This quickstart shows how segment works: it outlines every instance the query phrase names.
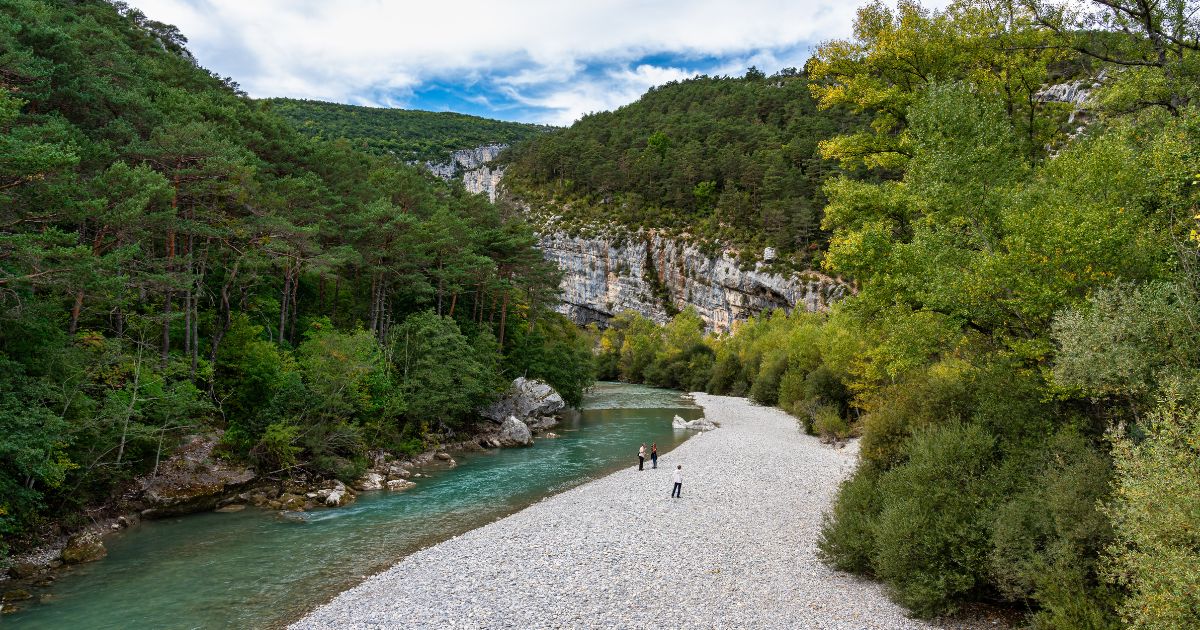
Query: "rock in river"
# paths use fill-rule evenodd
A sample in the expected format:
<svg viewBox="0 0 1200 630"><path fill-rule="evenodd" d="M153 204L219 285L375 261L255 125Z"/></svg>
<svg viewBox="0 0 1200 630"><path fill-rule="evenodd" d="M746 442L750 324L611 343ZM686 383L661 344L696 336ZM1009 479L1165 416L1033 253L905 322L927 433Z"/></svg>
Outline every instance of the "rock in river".
<svg viewBox="0 0 1200 630"><path fill-rule="evenodd" d="M701 418L690 421L685 421L681 416L675 415L672 424L674 429L705 431L716 429L717 425L711 421L705 418Z"/></svg>
<svg viewBox="0 0 1200 630"><path fill-rule="evenodd" d="M95 533L86 531L74 535L69 539L61 554L64 562L71 564L77 564L99 560L107 555L107 551L103 544Z"/></svg>
<svg viewBox="0 0 1200 630"><path fill-rule="evenodd" d="M213 455L213 449L219 441L220 436L194 436L174 455L159 468L158 474L140 480L143 501L148 505L141 515L148 517L166 517L214 509L223 497L238 492L257 477L253 470L218 458Z"/></svg>
<svg viewBox="0 0 1200 630"><path fill-rule="evenodd" d="M518 377L499 400L482 411L482 415L497 423L502 423L510 416L514 416L519 420L550 416L564 408L565 403L561 396L549 385L541 381Z"/></svg>
<svg viewBox="0 0 1200 630"><path fill-rule="evenodd" d="M510 445L530 445L533 443L532 434L528 426L515 416L510 415L504 422L501 428L500 438L501 442Z"/></svg>
<svg viewBox="0 0 1200 630"><path fill-rule="evenodd" d="M372 471L365 474L354 483L354 488L360 491L368 491L381 490L384 485L385 479L383 475Z"/></svg>

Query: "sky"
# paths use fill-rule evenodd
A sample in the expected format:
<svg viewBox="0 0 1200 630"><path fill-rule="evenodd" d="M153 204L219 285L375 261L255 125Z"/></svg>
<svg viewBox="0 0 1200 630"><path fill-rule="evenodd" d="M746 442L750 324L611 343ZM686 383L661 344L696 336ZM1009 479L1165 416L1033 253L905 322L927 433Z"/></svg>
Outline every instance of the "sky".
<svg viewBox="0 0 1200 630"><path fill-rule="evenodd" d="M637 99L648 87L701 74L738 76L752 65L769 74L787 67L801 67L819 42L850 35L856 2L827 0L421 0L131 0L149 18L178 26L189 40L188 46L203 67L234 79L252 98L293 97L372 106L459 112L507 120L567 125L586 113L613 109Z"/></svg>

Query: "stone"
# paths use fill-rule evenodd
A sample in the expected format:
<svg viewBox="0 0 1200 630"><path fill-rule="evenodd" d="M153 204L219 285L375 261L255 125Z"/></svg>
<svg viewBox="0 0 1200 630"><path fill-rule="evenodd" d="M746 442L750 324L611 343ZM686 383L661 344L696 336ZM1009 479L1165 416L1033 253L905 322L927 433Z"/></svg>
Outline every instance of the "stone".
<svg viewBox="0 0 1200 630"><path fill-rule="evenodd" d="M501 426L500 441L505 444L526 446L533 444L532 434L528 426L516 417L510 415Z"/></svg>
<svg viewBox="0 0 1200 630"><path fill-rule="evenodd" d="M340 507L350 504L355 498L353 494L345 485L338 481L336 486L329 493L324 500L325 506L336 507Z"/></svg>
<svg viewBox="0 0 1200 630"><path fill-rule="evenodd" d="M302 511L305 503L305 497L291 493L284 493L276 503L278 503L280 509L290 511Z"/></svg>
<svg viewBox="0 0 1200 630"><path fill-rule="evenodd" d="M246 508L246 504L230 504L216 509L215 511L219 513L233 513L242 511Z"/></svg>
<svg viewBox="0 0 1200 630"><path fill-rule="evenodd" d="M374 491L382 489L385 481L384 476L374 471L369 471L356 481L354 485L355 489L361 491Z"/></svg>
<svg viewBox="0 0 1200 630"><path fill-rule="evenodd" d="M542 435L542 437L547 439L551 439L559 437L556 433L551 432L547 432Z"/></svg>
<svg viewBox="0 0 1200 630"><path fill-rule="evenodd" d="M41 571L41 567L34 563L30 562L18 562L10 566L8 570L9 576L15 579L26 579L34 577Z"/></svg>
<svg viewBox="0 0 1200 630"><path fill-rule="evenodd" d="M386 483L388 491L404 491L417 485L413 482L402 479L396 479L394 480L390 480Z"/></svg>
<svg viewBox="0 0 1200 630"><path fill-rule="evenodd" d="M239 464L222 460L214 455L213 451L220 439L219 435L194 436L160 466L157 475L143 478L139 482L143 501L148 507L142 511L142 516L155 518L173 516L212 510L227 496L235 495L258 477L254 470Z"/></svg>
<svg viewBox="0 0 1200 630"><path fill-rule="evenodd" d="M765 262L772 262L776 259L777 255L776 249L772 247L765 247L762 253L762 260Z"/></svg>
<svg viewBox="0 0 1200 630"><path fill-rule="evenodd" d="M544 430L555 426L558 424L558 420L551 416L544 416L537 418L532 418L525 421L532 431L537 431Z"/></svg>
<svg viewBox="0 0 1200 630"><path fill-rule="evenodd" d="M63 561L69 564L77 564L99 560L107 555L107 550L97 535L89 530L71 536L61 554Z"/></svg>
<svg viewBox="0 0 1200 630"><path fill-rule="evenodd" d="M7 602L22 601L32 599L32 595L28 590L20 588L6 590L2 595L2 599Z"/></svg>
<svg viewBox="0 0 1200 630"><path fill-rule="evenodd" d="M716 424L705 418L701 418L690 421L686 421L681 417L677 415L673 417L672 426L675 429L686 430L709 431L717 428Z"/></svg>
<svg viewBox="0 0 1200 630"><path fill-rule="evenodd" d="M450 461L452 458L448 453L444 452L438 452L435 456L437 460L446 461Z"/></svg>
<svg viewBox="0 0 1200 630"><path fill-rule="evenodd" d="M504 423L508 417L515 416L519 421L546 416L551 416L565 407L565 401L550 385L538 380L518 376L512 383L506 392L494 403L483 410L480 414L496 423Z"/></svg>

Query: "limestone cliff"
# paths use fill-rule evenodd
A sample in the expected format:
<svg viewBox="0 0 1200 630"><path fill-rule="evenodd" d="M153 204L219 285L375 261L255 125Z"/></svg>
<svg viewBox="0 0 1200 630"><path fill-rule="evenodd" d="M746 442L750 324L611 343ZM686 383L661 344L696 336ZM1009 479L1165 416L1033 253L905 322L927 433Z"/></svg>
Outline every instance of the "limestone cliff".
<svg viewBox="0 0 1200 630"><path fill-rule="evenodd" d="M435 175L446 180L461 178L466 189L471 192L487 194L490 200L495 201L500 181L503 175L503 167L494 168L489 164L509 145L503 144L491 144L470 149L453 151L446 162L425 162L426 168Z"/></svg>
<svg viewBox="0 0 1200 630"><path fill-rule="evenodd" d="M664 323L676 312L692 305L712 330L727 330L733 322L775 308L823 311L846 294L849 289L843 282L815 273L783 274L766 271L762 262L744 271L729 253L707 254L697 246L654 234L643 233L622 239L573 237L562 232L551 232L540 236L540 246L546 259L554 261L564 272L560 310L578 323L603 322L623 310L633 310Z"/></svg>
<svg viewBox="0 0 1200 630"><path fill-rule="evenodd" d="M603 323L624 310L633 310L662 323L690 304L712 330L728 330L733 322L775 308L823 311L849 291L847 284L814 272L798 273L777 273L767 270L762 262L746 270L730 252L705 252L698 246L650 232L642 232L629 236L576 237L551 227L541 235L539 245L546 259L555 262L563 272L562 301L557 309L580 324ZM446 179L461 177L467 191L486 194L495 202L504 171L489 164L506 146L497 144L453 153L448 163L426 163L431 172Z"/></svg>

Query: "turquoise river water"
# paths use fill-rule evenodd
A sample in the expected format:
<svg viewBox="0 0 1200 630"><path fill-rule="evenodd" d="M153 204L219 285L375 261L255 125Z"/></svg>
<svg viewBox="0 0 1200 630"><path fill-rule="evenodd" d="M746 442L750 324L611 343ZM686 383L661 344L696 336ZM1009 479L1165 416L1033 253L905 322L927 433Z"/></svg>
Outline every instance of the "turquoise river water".
<svg viewBox="0 0 1200 630"><path fill-rule="evenodd" d="M349 506L288 516L252 508L233 513L209 513L142 523L105 539L109 557L62 574L54 586L38 594L42 601L0 619L4 628L257 628L282 626L352 585L417 550L512 513L540 499L626 466L635 465L638 444L656 442L669 463L669 451L688 436L671 428L671 418L677 414L692 420L702 412L677 392L613 383L599 383L585 401L583 410L553 429L560 438L537 440L536 446L454 454L458 467L428 470L415 488L403 493L366 492Z"/></svg>

